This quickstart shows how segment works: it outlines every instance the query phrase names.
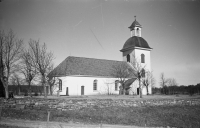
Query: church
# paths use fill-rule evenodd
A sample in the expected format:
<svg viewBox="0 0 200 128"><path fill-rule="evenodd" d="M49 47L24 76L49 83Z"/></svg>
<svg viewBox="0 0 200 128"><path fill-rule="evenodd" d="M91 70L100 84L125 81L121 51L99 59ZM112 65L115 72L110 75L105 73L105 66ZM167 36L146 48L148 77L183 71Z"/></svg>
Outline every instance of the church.
<svg viewBox="0 0 200 128"><path fill-rule="evenodd" d="M141 31L142 27L139 23L136 19L129 28L131 33L131 37L126 41L121 50L122 54L123 61L118 61L101 59L91 58L79 57L69 56L63 61L53 70L48 74L48 78L56 81L53 90L53 94L66 95L74 96L87 95L98 95L115 94L119 94L120 88L119 78L116 77L116 75L112 75L113 67L119 64L123 64L131 68L131 62L137 60L141 65L141 66L145 67L145 71L151 71L151 64L150 53L152 49L148 44L146 40L141 37ZM129 84L130 88L128 94L132 94L139 95L139 83L136 77L133 74L124 84ZM142 90L142 94L145 95L147 94L147 89L143 85ZM150 95L151 93L151 85L148 88Z"/></svg>

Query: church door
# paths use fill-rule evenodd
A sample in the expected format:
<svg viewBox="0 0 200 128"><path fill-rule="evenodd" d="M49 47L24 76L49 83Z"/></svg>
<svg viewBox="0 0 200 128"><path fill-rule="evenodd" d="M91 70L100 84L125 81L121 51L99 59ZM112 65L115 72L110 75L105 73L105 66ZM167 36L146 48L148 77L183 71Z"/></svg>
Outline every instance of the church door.
<svg viewBox="0 0 200 128"><path fill-rule="evenodd" d="M66 87L66 96L69 96L68 90L69 91L68 87Z"/></svg>
<svg viewBox="0 0 200 128"><path fill-rule="evenodd" d="M81 95L84 95L84 86L81 86Z"/></svg>
<svg viewBox="0 0 200 128"><path fill-rule="evenodd" d="M139 88L137 88L137 95L139 95Z"/></svg>

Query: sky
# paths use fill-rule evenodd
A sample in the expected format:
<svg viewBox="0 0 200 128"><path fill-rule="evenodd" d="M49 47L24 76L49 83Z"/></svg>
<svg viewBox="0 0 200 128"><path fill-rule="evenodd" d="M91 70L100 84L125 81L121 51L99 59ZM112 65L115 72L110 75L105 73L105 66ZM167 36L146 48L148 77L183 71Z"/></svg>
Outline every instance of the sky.
<svg viewBox="0 0 200 128"><path fill-rule="evenodd" d="M136 20L142 25L142 36L153 50L151 52L151 66L156 82L156 86L159 86L160 73L164 73L167 78L175 78L179 85L195 85L200 82L200 0L1 0L0 5L0 29L6 31L11 29L16 33L17 37L23 39L25 44L27 45L30 39L40 40L40 43L46 43L49 51L53 52L55 57L54 64L56 66L69 56L93 58L122 61L122 54L120 51L128 38L130 38L130 32L129 27L135 19L134 16L136 16Z"/></svg>

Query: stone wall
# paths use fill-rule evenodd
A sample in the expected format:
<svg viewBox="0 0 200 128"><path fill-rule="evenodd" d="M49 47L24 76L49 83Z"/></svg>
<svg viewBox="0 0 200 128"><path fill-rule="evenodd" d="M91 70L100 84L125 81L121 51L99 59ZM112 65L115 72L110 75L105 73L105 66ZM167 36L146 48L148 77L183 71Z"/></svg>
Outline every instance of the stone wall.
<svg viewBox="0 0 200 128"><path fill-rule="evenodd" d="M19 99L8 99L10 100L1 99L1 107L5 108L22 109L44 109L53 111L54 110L59 110L63 111L72 110L78 110L84 108L89 108L91 109L109 107L115 106L124 107L129 107L158 106L165 105L163 106L170 105L200 105L200 99L174 99L151 100L140 100L120 99L61 99L46 99L28 98L23 98Z"/></svg>

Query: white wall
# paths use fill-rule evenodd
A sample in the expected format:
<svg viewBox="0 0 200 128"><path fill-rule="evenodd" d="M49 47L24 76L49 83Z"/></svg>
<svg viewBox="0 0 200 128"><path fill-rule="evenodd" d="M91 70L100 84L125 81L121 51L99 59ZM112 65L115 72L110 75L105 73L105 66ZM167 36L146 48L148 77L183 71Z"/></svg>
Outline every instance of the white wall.
<svg viewBox="0 0 200 128"><path fill-rule="evenodd" d="M87 77L71 76L67 76L65 77L57 77L57 80L60 79L62 80L62 91L59 92L60 95L66 95L66 89L68 86L68 94L71 96L77 96L81 95L81 86L84 86L84 95L103 95L108 94L108 90L109 92L109 94L119 94L119 88L120 84L118 84L118 89L116 92L115 87L115 81L119 79L115 78L110 78L92 77ZM135 80L131 86L130 91L129 89L129 93L130 95L134 94L137 94L137 88L139 88L139 84L138 80ZM93 81L96 80L97 80L97 90L93 90ZM144 95L148 94L147 93L146 88L144 85L142 90L143 94ZM59 90L58 85L55 87L57 87L54 92L55 95L57 95L57 91ZM151 94L151 87L149 87L149 94ZM59 83L57 82L56 82L57 84Z"/></svg>
<svg viewBox="0 0 200 128"><path fill-rule="evenodd" d="M115 80L119 80L116 78L110 78L92 77L87 77L71 76L67 76L65 77L61 77L57 78L62 80L62 91L60 91L60 95L66 95L66 89L68 86L68 91L69 95L81 95L81 86L84 86L84 95L95 95L108 94L108 89L110 94L119 94L119 86L118 84L118 89L116 92L115 87ZM93 84L94 80L97 80L97 90L93 90ZM54 95L56 92L55 90L55 92ZM57 89L58 91L58 88Z"/></svg>
<svg viewBox="0 0 200 128"><path fill-rule="evenodd" d="M150 51L141 49L135 49L133 50L129 50L125 52L124 51L122 57L123 55L123 61L126 61L127 63L127 57L126 57L128 53L130 56L131 62L135 61L135 58L138 63L142 62L141 61L141 54L144 54L145 56L145 63L141 63L141 66L144 67L145 65L145 69L149 71L151 71L151 62L150 55Z"/></svg>
<svg viewBox="0 0 200 128"><path fill-rule="evenodd" d="M135 80L131 86L129 93L129 94L133 95L131 94L135 94L136 96L137 92L137 88L139 88L139 81L137 80ZM144 85L143 86L141 82L142 89L142 93L143 95L147 95L147 90L145 86ZM152 94L151 87L150 85L148 88L149 94Z"/></svg>
<svg viewBox="0 0 200 128"><path fill-rule="evenodd" d="M131 50L129 50L125 52L123 52L123 61L126 61L127 63L127 59L126 55L129 54L131 59L131 62L136 61L141 64L141 66L145 68L146 71L151 71L151 61L150 52L149 50L139 49L135 48L137 49ZM137 94L137 88L139 88L139 83L137 80L130 86L132 87L129 92L129 94ZM141 63L141 54L144 54L145 56L145 63ZM143 87L142 92L143 90L143 95L146 95L147 94L147 90L145 86L141 86ZM149 94L152 94L151 89L151 84L148 88Z"/></svg>
<svg viewBox="0 0 200 128"><path fill-rule="evenodd" d="M134 50L128 50L122 53L123 61L127 62L127 56L129 53L130 57L130 60L134 60L133 59L135 55Z"/></svg>
<svg viewBox="0 0 200 128"><path fill-rule="evenodd" d="M140 62L141 62L141 54L144 54L145 56L145 63L141 63L141 65L146 67L144 68L147 69L149 71L151 71L151 64L150 55L150 51L146 50L138 49L133 50L135 51L135 57L139 63Z"/></svg>

